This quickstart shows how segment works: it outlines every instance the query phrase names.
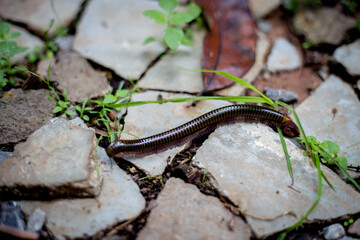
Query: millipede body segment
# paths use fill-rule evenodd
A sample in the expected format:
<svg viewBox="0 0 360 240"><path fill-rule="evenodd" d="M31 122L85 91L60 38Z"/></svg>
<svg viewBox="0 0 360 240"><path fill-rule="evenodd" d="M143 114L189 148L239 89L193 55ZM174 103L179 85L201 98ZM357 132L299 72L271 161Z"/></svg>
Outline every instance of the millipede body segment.
<svg viewBox="0 0 360 240"><path fill-rule="evenodd" d="M261 122L272 127L279 126L283 132L285 136L292 137L299 136L299 131L297 127L289 117L274 110L264 107L252 105L231 105L216 109L200 116L182 125L167 131L151 136L139 139L131 140L119 140L109 145L106 150L107 154L111 157L115 156L120 157L128 156L145 155L155 153L161 150L170 148L180 144L185 141L190 140L214 129L219 125L223 123L229 123L243 120L253 122Z"/></svg>

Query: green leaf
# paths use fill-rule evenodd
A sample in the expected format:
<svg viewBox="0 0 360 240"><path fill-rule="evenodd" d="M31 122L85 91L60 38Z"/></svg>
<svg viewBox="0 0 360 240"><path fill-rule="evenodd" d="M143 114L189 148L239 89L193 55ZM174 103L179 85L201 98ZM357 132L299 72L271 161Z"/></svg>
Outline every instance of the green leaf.
<svg viewBox="0 0 360 240"><path fill-rule="evenodd" d="M12 25L8 23L3 21L0 21L0 35L6 35L10 30L11 26Z"/></svg>
<svg viewBox="0 0 360 240"><path fill-rule="evenodd" d="M191 3L187 5L187 10L189 14L190 18L190 22L191 21L195 19L200 16L201 12L202 12L201 8L196 4L195 3Z"/></svg>
<svg viewBox="0 0 360 240"><path fill-rule="evenodd" d="M148 10L143 12L143 15L150 18L151 19L152 19L157 23L163 25L166 23L166 16L163 12L155 10Z"/></svg>
<svg viewBox="0 0 360 240"><path fill-rule="evenodd" d="M344 170L347 170L347 160L346 158L342 156L340 158L339 156L334 159Z"/></svg>
<svg viewBox="0 0 360 240"><path fill-rule="evenodd" d="M2 71L0 71L0 82L3 81L4 77L4 72Z"/></svg>
<svg viewBox="0 0 360 240"><path fill-rule="evenodd" d="M184 37L181 42L181 44L188 46L192 46L193 44L192 40L186 37Z"/></svg>
<svg viewBox="0 0 360 240"><path fill-rule="evenodd" d="M20 34L22 33L16 32L12 32L8 34L8 39L16 38L22 35Z"/></svg>
<svg viewBox="0 0 360 240"><path fill-rule="evenodd" d="M73 108L76 108L74 109L80 113L81 113L81 107L77 105Z"/></svg>
<svg viewBox="0 0 360 240"><path fill-rule="evenodd" d="M317 143L317 139L313 136L307 136L307 140L309 144L313 143L316 144Z"/></svg>
<svg viewBox="0 0 360 240"><path fill-rule="evenodd" d="M152 42L156 41L157 40L153 37L149 37L147 38L146 38L142 44L143 45L145 45Z"/></svg>
<svg viewBox="0 0 360 240"><path fill-rule="evenodd" d="M330 154L334 154L335 155L339 153L340 151L340 149L338 145L331 141L327 140L323 141L320 145L322 148L327 149Z"/></svg>
<svg viewBox="0 0 360 240"><path fill-rule="evenodd" d="M36 62L37 58L34 52L30 52L28 55L28 59L30 63L32 63Z"/></svg>
<svg viewBox="0 0 360 240"><path fill-rule="evenodd" d="M27 47L17 47L17 49L15 51L15 55L23 52L27 50L29 48Z"/></svg>
<svg viewBox="0 0 360 240"><path fill-rule="evenodd" d="M129 90L123 89L118 89L115 94L116 97L121 98L122 98L128 95L129 94Z"/></svg>
<svg viewBox="0 0 360 240"><path fill-rule="evenodd" d="M56 106L53 111L53 113L57 113L62 111L62 108L60 106Z"/></svg>
<svg viewBox="0 0 360 240"><path fill-rule="evenodd" d="M177 26L178 26L191 21L192 18L191 17L188 13L180 12L173 12L171 15L170 20L170 24Z"/></svg>
<svg viewBox="0 0 360 240"><path fill-rule="evenodd" d="M176 8L179 4L176 0L159 0L159 6L163 9L168 12L170 12Z"/></svg>
<svg viewBox="0 0 360 240"><path fill-rule="evenodd" d="M33 50L34 52L38 52L42 50L41 49L42 47L38 45L36 45Z"/></svg>
<svg viewBox="0 0 360 240"><path fill-rule="evenodd" d="M92 107L86 107L85 106L84 111L89 111L93 109Z"/></svg>
<svg viewBox="0 0 360 240"><path fill-rule="evenodd" d="M17 43L13 41L3 41L5 42L0 42L0 52L3 56L8 57L13 57L15 53L17 47Z"/></svg>
<svg viewBox="0 0 360 240"><path fill-rule="evenodd" d="M165 42L171 50L175 51L179 46L184 36L184 34L182 30L180 29L169 27L165 30L164 34L164 38Z"/></svg>
<svg viewBox="0 0 360 240"><path fill-rule="evenodd" d="M106 94L108 95L105 95L103 102L104 103L106 104L115 102L117 99L117 97L111 94Z"/></svg>
<svg viewBox="0 0 360 240"><path fill-rule="evenodd" d="M83 120L88 121L89 121L89 116L88 115L84 115L83 118Z"/></svg>
<svg viewBox="0 0 360 240"><path fill-rule="evenodd" d="M72 110L68 109L65 111L65 115L66 114L69 116L73 116L74 114L74 112Z"/></svg>
<svg viewBox="0 0 360 240"><path fill-rule="evenodd" d="M57 102L59 104L57 105L63 109L66 109L68 104L68 103L61 100L60 100Z"/></svg>

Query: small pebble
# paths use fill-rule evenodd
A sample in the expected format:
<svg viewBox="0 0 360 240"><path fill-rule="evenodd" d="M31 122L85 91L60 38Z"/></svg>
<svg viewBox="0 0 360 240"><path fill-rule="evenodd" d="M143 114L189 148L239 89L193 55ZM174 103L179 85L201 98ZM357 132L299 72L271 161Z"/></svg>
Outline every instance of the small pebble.
<svg viewBox="0 0 360 240"><path fill-rule="evenodd" d="M289 90L281 89L265 88L265 95L274 101L282 101L286 103L289 103L294 102L298 100L298 98L297 94Z"/></svg>
<svg viewBox="0 0 360 240"><path fill-rule="evenodd" d="M324 238L327 240L334 240L342 238L344 235L345 237L345 230L343 226L341 224L337 223L324 228L323 230Z"/></svg>
<svg viewBox="0 0 360 240"><path fill-rule="evenodd" d="M27 230L32 232L36 232L41 231L45 222L46 214L42 209L38 208L35 209L35 210L30 216L27 223Z"/></svg>

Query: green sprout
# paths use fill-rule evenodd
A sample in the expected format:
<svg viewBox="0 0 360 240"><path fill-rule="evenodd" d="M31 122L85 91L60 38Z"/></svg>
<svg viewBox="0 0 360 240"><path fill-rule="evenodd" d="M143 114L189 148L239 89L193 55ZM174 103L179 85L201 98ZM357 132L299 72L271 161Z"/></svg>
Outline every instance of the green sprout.
<svg viewBox="0 0 360 240"><path fill-rule="evenodd" d="M84 121L88 121L90 120L89 116L84 113L87 112L93 109L92 107L86 107L87 101L88 103L88 98L86 98L83 103L82 106L77 105L75 106L75 110L79 112L80 116L80 118L84 120Z"/></svg>
<svg viewBox="0 0 360 240"><path fill-rule="evenodd" d="M164 35L163 40L168 47L172 50L175 51L181 44L186 45L192 45L192 32L190 28L185 28L185 31L181 27L184 23L189 23L194 20L199 18L201 12L201 8L197 4L193 3L189 3L187 6L187 12L178 12L173 10L180 4L175 0L159 0L159 6L165 11L151 10L143 11L143 15L153 20L157 23L161 25L166 25L166 29L164 31ZM143 43L144 45L157 40L153 37L148 37Z"/></svg>
<svg viewBox="0 0 360 240"><path fill-rule="evenodd" d="M42 80L47 86L54 96L55 97L49 96L47 96L56 102L57 106L54 108L53 113L64 113L69 116L71 116L75 113L71 110L69 108L70 103L67 98L67 92L65 88L63 91L63 100L53 87L51 86L49 78L49 75L51 63L50 63L47 70L47 75L45 79L41 76L25 68L20 68L16 67L19 71L23 71L35 76Z"/></svg>
<svg viewBox="0 0 360 240"><path fill-rule="evenodd" d="M5 87L8 83L12 85L16 83L17 79L16 76L20 71L14 67L14 63L11 62L10 58L14 56L27 50L27 47L22 47L18 46L16 42L11 40L20 36L21 34L18 32L10 32L11 24L0 20L0 88Z"/></svg>

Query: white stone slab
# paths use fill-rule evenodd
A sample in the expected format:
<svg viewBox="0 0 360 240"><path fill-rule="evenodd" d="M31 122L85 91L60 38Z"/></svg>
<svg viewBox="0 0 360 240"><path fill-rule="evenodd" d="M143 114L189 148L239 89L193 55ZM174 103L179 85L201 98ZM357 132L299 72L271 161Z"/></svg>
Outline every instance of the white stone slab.
<svg viewBox="0 0 360 240"><path fill-rule="evenodd" d="M89 2L81 20L78 26L73 48L83 56L111 69L124 78L138 79L147 68L150 63L164 51L164 46L159 42L154 42L143 46L142 43L148 37L152 36L161 38L164 29L164 25L160 25L142 15L142 11L153 9L159 9L157 1L133 0L94 0Z"/></svg>
<svg viewBox="0 0 360 240"><path fill-rule="evenodd" d="M157 206L152 210L145 226L140 232L137 239L141 240L152 239L164 240L171 239L234 239L250 239L250 230L240 217L234 216L228 209L227 210L217 198L204 195L193 185L184 183L181 179L175 178L170 178L156 200Z"/></svg>
<svg viewBox="0 0 360 240"><path fill-rule="evenodd" d="M5 19L9 19L13 21L18 22L24 23L37 32L42 34L45 29L48 29L50 23L53 18L55 21L54 25L50 31L51 34L55 33L55 26L59 26L66 27L73 21L77 14L83 1L81 0L54 0L54 6L58 16L54 12L51 6L52 1L46 0L34 0L30 1L14 0L0 0L0 16Z"/></svg>
<svg viewBox="0 0 360 240"><path fill-rule="evenodd" d="M340 148L340 155L345 156L348 161L348 165L359 166L360 164L360 103L356 95L350 86L334 75L331 75L325 82L320 85L311 96L304 101L301 105L296 108L296 111L301 121L303 127L307 135L311 135L316 137L318 141L330 140L338 144ZM360 174L353 171L348 171L352 177L359 177ZM333 113L333 109L336 109L336 113Z"/></svg>
<svg viewBox="0 0 360 240"><path fill-rule="evenodd" d="M62 199L50 201L19 201L18 203L24 212L29 215L39 207L46 212L46 227L58 239L88 238L96 233L120 222L135 217L140 214L145 207L145 201L140 192L139 188L127 174L116 165L117 164L107 157L104 149L98 147L98 156L104 180L101 192L97 198L77 199Z"/></svg>
<svg viewBox="0 0 360 240"><path fill-rule="evenodd" d="M299 53L293 44L290 43L287 39L283 38L279 38L275 40L274 45L268 58L267 61L266 65L269 71L273 72L294 70L302 66L302 61L301 57Z"/></svg>
<svg viewBox="0 0 360 240"><path fill-rule="evenodd" d="M317 179L317 171L309 159L303 156L303 150L299 149L288 140L286 140L293 170L295 183L290 189L291 180L288 172L285 158L278 134L265 125L253 123L238 123L233 125L223 126L214 131L198 150L193 160L195 164L206 169L215 180L221 193L229 198L234 204L238 205L257 238L262 238L285 229L299 220L306 212L316 199ZM318 219L329 219L360 212L360 194L340 179L334 172L323 166L322 170L334 187L335 191L323 183L323 196L316 209L310 215L307 221L314 221ZM297 216L289 215L282 215L291 212Z"/></svg>
<svg viewBox="0 0 360 240"><path fill-rule="evenodd" d="M357 40L350 44L341 46L336 49L334 53L334 58L339 62L346 67L347 71L352 75L360 75L360 68L359 64L360 60L360 39Z"/></svg>
<svg viewBox="0 0 360 240"><path fill-rule="evenodd" d="M186 46L182 45L175 51L177 52L170 51L164 56L153 66L149 69L141 80L138 85L141 88L153 89L158 90L180 91L192 93L199 92L203 89L203 82L202 73L183 70L180 68L191 69L201 69L202 67L201 63L203 43L203 38L205 34L204 30L194 30L193 46Z"/></svg>
<svg viewBox="0 0 360 240"><path fill-rule="evenodd" d="M123 131L133 134L141 138L146 137L166 131L185 123L207 112L226 105L230 104L223 101L212 101L201 101L194 107L191 106L191 102L177 103L151 104L128 108L128 112L125 118L125 126ZM171 159L186 146L186 144L179 146L160 153L138 158L125 158L150 174L155 175L162 174L167 164L167 157ZM174 94L155 91L146 91L148 92L133 94L132 97L132 101L158 100L159 95L163 99L179 97L191 97L191 95L179 94ZM121 138L126 139L132 139L132 137L124 133Z"/></svg>

